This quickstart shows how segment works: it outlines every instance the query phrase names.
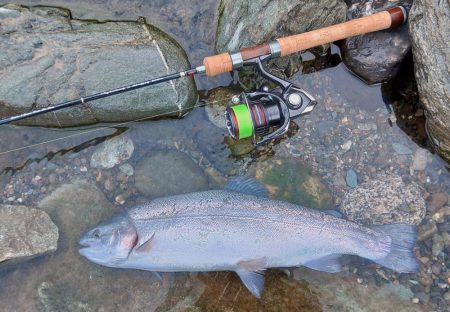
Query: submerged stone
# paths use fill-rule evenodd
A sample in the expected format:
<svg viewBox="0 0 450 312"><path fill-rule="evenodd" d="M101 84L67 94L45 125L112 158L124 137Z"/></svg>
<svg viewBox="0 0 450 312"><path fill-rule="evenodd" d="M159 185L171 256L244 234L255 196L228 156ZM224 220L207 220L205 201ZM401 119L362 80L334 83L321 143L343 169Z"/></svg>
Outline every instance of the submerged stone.
<svg viewBox="0 0 450 312"><path fill-rule="evenodd" d="M1 7L0 18L0 81L0 116L3 117L45 107L50 104L70 100L149 79L170 73L188 69L190 65L184 51L176 41L155 27L142 20L132 22L81 20L72 18L70 11L60 8L40 6L28 7L10 4ZM41 115L23 120L19 124L50 126L48 127L72 126L102 122L126 121L134 119L166 116L179 117L185 114L195 104L197 97L196 87L192 78L184 78L110 97L52 113Z"/></svg>
<svg viewBox="0 0 450 312"><path fill-rule="evenodd" d="M142 195L153 198L205 190L208 190L208 181L202 169L185 153L175 150L157 151L143 157L138 163L135 170L135 183L137 188Z"/></svg>
<svg viewBox="0 0 450 312"><path fill-rule="evenodd" d="M342 273L334 274L319 272L303 268L294 270L294 278L297 280L307 282L312 293L317 294L320 303L325 311L374 312L382 311L389 312L431 311L431 307L427 305L421 306L412 303L413 293L410 289L402 285L396 285L392 283L383 283L379 286L374 283L365 283L363 279L352 277Z"/></svg>
<svg viewBox="0 0 450 312"><path fill-rule="evenodd" d="M58 230L57 226L53 223L48 214L41 210L35 208L17 205L8 205L0 204L0 263L4 261L13 262L21 261L53 251L57 250Z"/></svg>
<svg viewBox="0 0 450 312"><path fill-rule="evenodd" d="M235 140L228 136L225 139L225 141L230 150L231 154L234 156L241 156L247 154L251 152L256 148L253 144L253 138L248 138L240 140Z"/></svg>
<svg viewBox="0 0 450 312"><path fill-rule="evenodd" d="M100 145L93 153L91 157L90 166L93 168L98 168L107 169L112 168L117 165L122 163L129 159L132 155L134 151L134 145L133 141L125 136L118 136L107 140Z"/></svg>
<svg viewBox="0 0 450 312"><path fill-rule="evenodd" d="M367 182L362 183L357 187L349 191L343 200L341 207L341 211L346 215L349 220L365 224L382 224L401 223L417 225L422 221L425 216L426 210L425 201L417 184L412 181L406 184L401 177L392 173L390 174L381 174L372 180Z"/></svg>
<svg viewBox="0 0 450 312"><path fill-rule="evenodd" d="M277 199L281 199L307 207L324 209L332 207L332 197L330 192L323 182L320 177L312 174L312 169L301 162L290 159L272 159L259 162L255 162L248 171L266 186L272 196Z"/></svg>
<svg viewBox="0 0 450 312"><path fill-rule="evenodd" d="M346 182L349 187L353 188L357 187L357 176L356 172L352 169L348 169L346 175Z"/></svg>

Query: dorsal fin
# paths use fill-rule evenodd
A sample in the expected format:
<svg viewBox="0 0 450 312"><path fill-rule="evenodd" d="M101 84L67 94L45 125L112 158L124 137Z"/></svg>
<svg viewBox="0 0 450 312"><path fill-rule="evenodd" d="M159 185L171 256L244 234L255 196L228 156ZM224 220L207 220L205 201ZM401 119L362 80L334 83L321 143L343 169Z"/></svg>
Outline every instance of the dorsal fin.
<svg viewBox="0 0 450 312"><path fill-rule="evenodd" d="M228 181L224 187L224 189L228 190L242 193L262 197L269 197L267 189L263 186L260 182L253 178L244 176L237 176L232 178Z"/></svg>

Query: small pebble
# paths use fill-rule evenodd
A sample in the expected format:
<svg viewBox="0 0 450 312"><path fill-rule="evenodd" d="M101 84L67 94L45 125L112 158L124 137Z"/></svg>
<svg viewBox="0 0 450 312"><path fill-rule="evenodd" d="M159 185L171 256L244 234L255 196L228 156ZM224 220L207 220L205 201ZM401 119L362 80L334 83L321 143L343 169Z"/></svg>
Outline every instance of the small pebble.
<svg viewBox="0 0 450 312"><path fill-rule="evenodd" d="M442 268L441 264L436 262L437 263L434 263L431 267L432 273L436 275L439 275L441 272Z"/></svg>
<svg viewBox="0 0 450 312"><path fill-rule="evenodd" d="M348 169L346 175L346 182L349 187L355 188L357 185L357 176L356 172L352 169Z"/></svg>
<svg viewBox="0 0 450 312"><path fill-rule="evenodd" d="M350 140L347 141L341 145L341 149L345 151L351 150L350 149L352 145L352 141Z"/></svg>
<svg viewBox="0 0 450 312"><path fill-rule="evenodd" d="M426 168L427 162L427 155L428 151L424 149L418 148L420 149L417 149L414 155L413 160L412 169L418 171L423 170Z"/></svg>
<svg viewBox="0 0 450 312"><path fill-rule="evenodd" d="M400 143L392 143L392 146L395 152L400 155L407 155L412 154L412 150L404 145Z"/></svg>
<svg viewBox="0 0 450 312"><path fill-rule="evenodd" d="M434 235L438 230L434 221L431 220L426 223L426 224L419 227L418 238L418 240L422 241Z"/></svg>
<svg viewBox="0 0 450 312"><path fill-rule="evenodd" d="M116 196L115 200L118 204L123 205L125 202L125 200L123 196L121 195L117 195L119 196Z"/></svg>
<svg viewBox="0 0 450 312"><path fill-rule="evenodd" d="M413 297L412 302L418 304L419 302L419 298L414 298Z"/></svg>

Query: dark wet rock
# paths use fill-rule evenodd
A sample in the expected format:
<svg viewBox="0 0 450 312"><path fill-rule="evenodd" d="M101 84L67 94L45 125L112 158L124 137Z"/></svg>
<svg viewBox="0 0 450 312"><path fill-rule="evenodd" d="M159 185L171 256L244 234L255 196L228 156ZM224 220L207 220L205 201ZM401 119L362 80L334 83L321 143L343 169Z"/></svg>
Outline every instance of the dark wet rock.
<svg viewBox="0 0 450 312"><path fill-rule="evenodd" d="M410 289L402 285L395 285L391 283L384 283L379 286L372 282L366 284L363 279L351 278L342 273L336 274L325 273L301 268L294 270L294 279L307 282L309 288L314 293L318 294L319 299L324 311L350 311L354 312L371 311L401 312L418 311L427 311L427 307L420 309L412 302L413 294Z"/></svg>
<svg viewBox="0 0 450 312"><path fill-rule="evenodd" d="M366 34L345 39L341 43L342 58L347 67L363 79L369 83L376 83L389 80L396 76L400 68L402 61L410 49L410 42L407 25L403 25L395 29L390 29ZM372 14L392 6L392 2L385 0L352 0L347 2L349 6L347 15L348 19L353 19ZM401 5L409 6L412 0L402 1Z"/></svg>
<svg viewBox="0 0 450 312"><path fill-rule="evenodd" d="M346 175L346 182L349 187L353 188L357 187L357 176L356 172L352 169L348 169Z"/></svg>
<svg viewBox="0 0 450 312"><path fill-rule="evenodd" d="M449 65L450 54L448 34L450 33L450 3L447 1L433 2L421 0L416 0L414 3L410 12L409 29L411 36L412 50L414 58L415 72L420 97L420 101L425 110L427 130L438 150L444 157L450 160L450 120L450 77L448 69Z"/></svg>
<svg viewBox="0 0 450 312"><path fill-rule="evenodd" d="M58 227L53 223L48 214L41 210L35 208L18 205L10 205L0 204L0 263L4 261L16 263L16 262L26 260L46 253L55 251L57 249L58 233Z"/></svg>
<svg viewBox="0 0 450 312"><path fill-rule="evenodd" d="M418 185L412 181L406 184L399 175L392 174L382 174L370 181L362 183L356 188L350 190L342 201L341 210L349 220L369 224L379 224L402 223L418 225L425 216L426 210L425 203Z"/></svg>
<svg viewBox="0 0 450 312"><path fill-rule="evenodd" d="M320 177L313 174L311 168L299 161L281 158L271 158L273 159L256 162L249 168L249 173L254 176L266 186L269 192L274 198L284 200L311 208L318 208L323 209L332 207L332 197L330 192Z"/></svg>
<svg viewBox="0 0 450 312"><path fill-rule="evenodd" d="M0 50L4 52L0 56L0 115L4 116L28 111L33 108L42 108L50 104L68 100L148 79L166 73L184 70L190 67L185 53L178 43L160 30L142 20L135 22L97 22L93 20L84 20L72 19L69 10L51 7L26 7L15 5L6 5L1 8L0 15L1 30ZM173 116L179 117L195 104L197 97L195 85L192 78L183 78L169 83L165 83L75 107L61 110L53 114L46 114L24 120L20 124L52 126L69 126L99 122L108 122L130 120L158 115Z"/></svg>
<svg viewBox="0 0 450 312"><path fill-rule="evenodd" d="M407 155L412 154L412 150L408 147L400 143L395 142L391 144L395 152L400 155Z"/></svg>
<svg viewBox="0 0 450 312"><path fill-rule="evenodd" d="M226 130L225 117L224 118L226 108L232 105L231 98L235 95L240 93L239 90L232 88L219 87L212 90L208 91L207 98L205 99L207 103L205 110L208 118L213 124L222 129Z"/></svg>
<svg viewBox="0 0 450 312"><path fill-rule="evenodd" d="M138 162L135 171L135 183L137 188L142 195L152 198L206 190L208 189L208 181L202 169L186 154L182 152L173 150L167 151L158 151L145 156Z"/></svg>
<svg viewBox="0 0 450 312"><path fill-rule="evenodd" d="M132 140L127 137L122 135L107 140L100 145L96 149L93 153L90 162L90 166L93 168L109 169L128 160L132 155L134 151L134 144Z"/></svg>
<svg viewBox="0 0 450 312"><path fill-rule="evenodd" d="M328 0L317 2L302 0L289 1L285 0L272 1L268 0L242 1L222 0L219 6L219 18L215 46L216 52L237 51L241 48L268 42L273 39L320 28L345 21L346 4L340 0ZM271 61L269 67L276 75L288 77L294 74L301 66L301 56L296 54L291 56Z"/></svg>

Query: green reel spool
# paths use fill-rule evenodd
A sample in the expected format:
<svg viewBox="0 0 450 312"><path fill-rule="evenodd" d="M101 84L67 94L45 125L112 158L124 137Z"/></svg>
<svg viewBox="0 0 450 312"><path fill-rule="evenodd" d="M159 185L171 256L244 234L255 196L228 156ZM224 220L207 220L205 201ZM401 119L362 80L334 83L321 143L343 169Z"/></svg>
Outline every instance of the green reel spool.
<svg viewBox="0 0 450 312"><path fill-rule="evenodd" d="M226 112L226 121L228 129L234 129L230 133L234 139L238 140L247 138L252 137L254 133L254 129L253 122L251 114L247 105L242 103L228 108Z"/></svg>

